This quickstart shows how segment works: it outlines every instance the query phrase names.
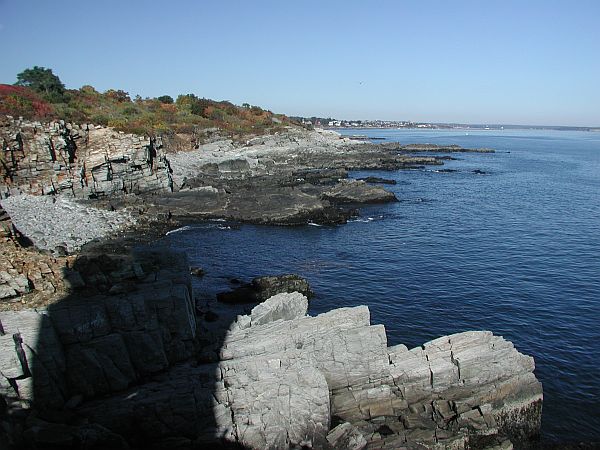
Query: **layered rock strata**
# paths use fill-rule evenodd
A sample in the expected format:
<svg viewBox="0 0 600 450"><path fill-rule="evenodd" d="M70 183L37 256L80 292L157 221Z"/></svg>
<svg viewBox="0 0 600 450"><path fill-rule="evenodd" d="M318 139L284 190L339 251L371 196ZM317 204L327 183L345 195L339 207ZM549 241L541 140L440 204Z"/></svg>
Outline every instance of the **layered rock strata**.
<svg viewBox="0 0 600 450"><path fill-rule="evenodd" d="M72 293L67 299L43 309L0 312L0 329L3 340L2 354L11 361L17 360L21 365L8 372L0 370L4 376L4 386L7 382L12 388L4 391L8 398L16 398L25 403L35 401L38 406L61 409L69 398L80 395L89 398L121 390L149 374L163 370L175 363L191 358L196 330L195 316L187 264L186 255L161 251L159 257L151 252L137 256L133 268L137 273L137 284L127 293L116 292L89 297L83 293Z"/></svg>
<svg viewBox="0 0 600 450"><path fill-rule="evenodd" d="M33 122L7 117L0 118L0 139L2 146L0 153L1 168L0 173L3 179L4 189L9 192L21 192L38 195L45 194L61 194L81 198L109 196L120 193L170 192L172 183L169 165L162 149L162 141L116 131L110 128L88 124L73 124L62 121L47 123Z"/></svg>

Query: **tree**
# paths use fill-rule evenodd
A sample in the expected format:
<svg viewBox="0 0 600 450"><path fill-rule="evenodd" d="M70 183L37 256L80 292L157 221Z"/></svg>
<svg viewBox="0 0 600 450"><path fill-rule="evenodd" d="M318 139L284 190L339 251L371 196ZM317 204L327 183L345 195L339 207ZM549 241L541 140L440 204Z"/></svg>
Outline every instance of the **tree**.
<svg viewBox="0 0 600 450"><path fill-rule="evenodd" d="M183 94L178 96L175 103L180 110L185 110L189 112L191 112L192 105L199 99L193 94L187 94L183 95Z"/></svg>
<svg viewBox="0 0 600 450"><path fill-rule="evenodd" d="M207 118L209 117L209 113L206 111L208 107L214 106L214 102L210 100L203 98L197 98L191 106L191 110L192 114L198 115Z"/></svg>
<svg viewBox="0 0 600 450"><path fill-rule="evenodd" d="M110 89L104 93L104 97L114 100L118 103L123 103L125 102L130 103L131 101L130 97L128 93L122 90L118 90Z"/></svg>
<svg viewBox="0 0 600 450"><path fill-rule="evenodd" d="M173 104L174 102L173 98L170 96L168 95L158 96L157 100L164 104Z"/></svg>
<svg viewBox="0 0 600 450"><path fill-rule="evenodd" d="M22 86L30 88L44 96L49 101L57 103L62 101L64 96L65 90L64 84L60 81L59 77L53 74L52 70L44 67L34 66L33 68L27 69L17 75L17 86Z"/></svg>

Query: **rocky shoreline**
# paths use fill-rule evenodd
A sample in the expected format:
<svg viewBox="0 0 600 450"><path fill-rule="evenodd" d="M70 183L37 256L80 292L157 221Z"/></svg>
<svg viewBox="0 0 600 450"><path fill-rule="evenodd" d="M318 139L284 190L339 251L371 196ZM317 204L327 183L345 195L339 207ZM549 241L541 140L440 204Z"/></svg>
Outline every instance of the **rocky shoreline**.
<svg viewBox="0 0 600 450"><path fill-rule="evenodd" d="M366 203L396 201L394 195L379 186L378 180L350 180L347 172L355 170L392 170L422 168L426 165L442 165L447 156L433 156L429 153L450 154L461 152L493 152L488 149L466 149L455 146L380 144L358 142L329 131L309 131L292 128L283 133L250 139L244 145L214 136L215 141L196 146L192 136L144 138L93 125L77 125L61 122L43 124L7 118L0 121L0 137L3 141L3 183L0 187L0 198L23 194L40 195L55 194L80 200L93 201L93 206L120 210L129 208L135 216L148 215L148 221L166 216L175 220L220 218L265 224L344 223L355 211L351 206ZM190 143L188 148L182 147L181 141Z"/></svg>
<svg viewBox="0 0 600 450"><path fill-rule="evenodd" d="M450 153L492 150L352 141L331 132L294 129L238 144L218 138L199 147L180 148L187 136L148 139L100 127L62 123L41 124L6 118L0 124L3 181L0 189L3 265L0 269L0 394L1 444L11 448L343 448L522 448L540 433L542 389L533 372L533 358L520 354L511 343L488 332L469 332L443 337L411 350L402 345L388 347L384 326L371 324L368 307L342 308L314 317L307 315L309 288L307 281L294 276L266 277L221 296L221 300L239 305L223 306L217 314L196 301L186 255L142 243L188 222L218 218L252 223L286 225L344 223L363 204L399 200L381 186L387 179L350 180L349 170L395 170L442 164Z"/></svg>

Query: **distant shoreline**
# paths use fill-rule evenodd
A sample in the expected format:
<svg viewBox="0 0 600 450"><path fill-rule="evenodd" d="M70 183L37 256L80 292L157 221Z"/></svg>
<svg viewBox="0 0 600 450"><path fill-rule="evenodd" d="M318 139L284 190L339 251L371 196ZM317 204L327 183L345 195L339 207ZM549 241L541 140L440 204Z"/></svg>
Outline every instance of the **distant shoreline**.
<svg viewBox="0 0 600 450"><path fill-rule="evenodd" d="M494 131L517 130L536 130L569 131L596 132L600 132L600 128L596 127L578 127L556 126L522 126L518 125L484 126L473 125L455 126L448 126L437 124L430 124L430 126L342 126L328 127L330 126L319 127L328 130L389 130L428 130L461 131L465 130L478 131Z"/></svg>

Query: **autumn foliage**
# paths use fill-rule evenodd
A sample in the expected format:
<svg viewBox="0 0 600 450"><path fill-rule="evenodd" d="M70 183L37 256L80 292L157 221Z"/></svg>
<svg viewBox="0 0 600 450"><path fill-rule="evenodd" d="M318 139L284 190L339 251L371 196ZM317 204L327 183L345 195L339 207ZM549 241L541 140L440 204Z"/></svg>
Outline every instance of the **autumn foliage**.
<svg viewBox="0 0 600 450"><path fill-rule="evenodd" d="M111 126L118 130L137 134L152 135L175 133L191 133L209 128L219 128L221 132L235 139L241 139L249 135L263 134L290 124L290 119L244 102L241 107L227 101L216 101L199 97L194 94L179 95L175 100L166 94L155 98L142 98L138 96L132 99L129 93L116 89L110 89L102 93L97 91L94 87L87 85L77 89L66 89L58 77L49 69L37 66L32 69L27 69L18 75L18 86L0 84L0 114L37 120L49 120L58 119L78 123L90 123Z"/></svg>
<svg viewBox="0 0 600 450"><path fill-rule="evenodd" d="M0 84L0 114L5 115L12 115L16 117L21 116L30 119L34 119L43 120L51 118L56 115L53 106L47 102L41 99L41 97L31 89L24 87Z"/></svg>

